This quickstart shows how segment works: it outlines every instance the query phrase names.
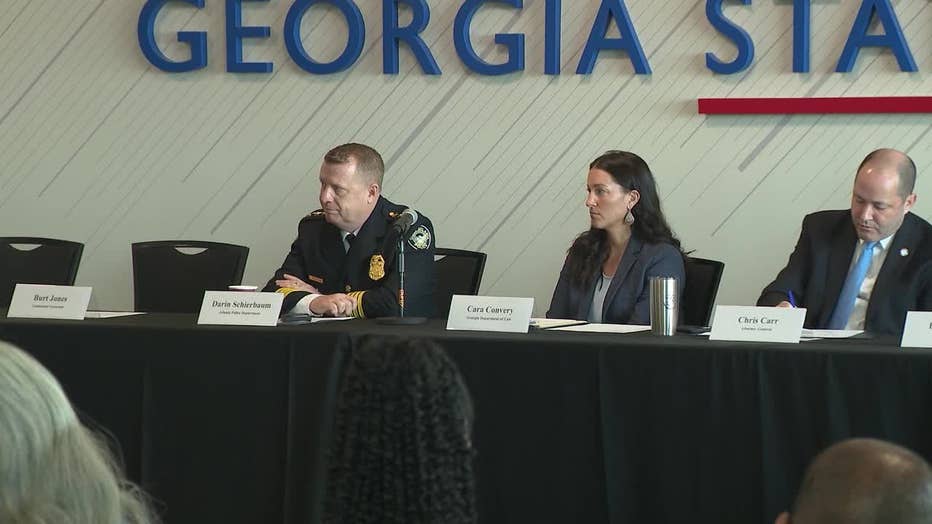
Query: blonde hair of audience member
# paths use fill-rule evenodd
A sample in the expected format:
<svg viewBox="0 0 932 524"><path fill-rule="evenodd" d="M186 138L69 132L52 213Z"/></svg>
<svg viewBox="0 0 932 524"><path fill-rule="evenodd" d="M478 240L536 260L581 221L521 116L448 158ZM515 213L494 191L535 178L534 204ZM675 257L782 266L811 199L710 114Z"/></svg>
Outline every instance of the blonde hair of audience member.
<svg viewBox="0 0 932 524"><path fill-rule="evenodd" d="M33 358L8 343L0 342L0 524L148 524L156 521L141 492L122 477L108 449L99 438L81 424L57 380Z"/></svg>

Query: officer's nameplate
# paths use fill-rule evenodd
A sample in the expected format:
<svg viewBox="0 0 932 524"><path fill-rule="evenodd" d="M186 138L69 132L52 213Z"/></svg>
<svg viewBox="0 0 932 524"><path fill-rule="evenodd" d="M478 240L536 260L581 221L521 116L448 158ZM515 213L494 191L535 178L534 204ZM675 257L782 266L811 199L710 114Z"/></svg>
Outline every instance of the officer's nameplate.
<svg viewBox="0 0 932 524"><path fill-rule="evenodd" d="M749 341L766 342L799 343L806 314L806 308L751 307L747 306L716 306L709 340Z"/></svg>
<svg viewBox="0 0 932 524"><path fill-rule="evenodd" d="M906 317L903 335L901 341L901 347L932 348L932 312L908 311Z"/></svg>
<svg viewBox="0 0 932 524"><path fill-rule="evenodd" d="M13 295L7 316L11 318L17 317L24 318L69 319L79 320L84 318L92 292L92 287L59 286L17 283Z"/></svg>
<svg viewBox="0 0 932 524"><path fill-rule="evenodd" d="M284 294L275 292L241 292L219 291L206 291L204 296L197 324L226 325L277 326L278 319Z"/></svg>
<svg viewBox="0 0 932 524"><path fill-rule="evenodd" d="M495 297L483 296L453 295L446 330L491 331L528 333L530 318L533 307L533 298Z"/></svg>

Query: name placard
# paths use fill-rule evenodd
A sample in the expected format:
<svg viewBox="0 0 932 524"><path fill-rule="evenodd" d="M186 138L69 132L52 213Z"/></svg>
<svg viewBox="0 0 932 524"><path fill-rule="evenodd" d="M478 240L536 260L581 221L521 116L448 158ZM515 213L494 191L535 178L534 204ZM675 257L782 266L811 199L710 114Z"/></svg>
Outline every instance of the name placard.
<svg viewBox="0 0 932 524"><path fill-rule="evenodd" d="M27 284L17 283L15 288L7 316L11 318L30 318L69 319L80 320L84 318L92 292L92 287L85 287Z"/></svg>
<svg viewBox="0 0 932 524"><path fill-rule="evenodd" d="M901 341L901 347L932 348L932 312L907 311L903 335Z"/></svg>
<svg viewBox="0 0 932 524"><path fill-rule="evenodd" d="M751 306L717 306L715 312L709 340L748 341L792 343L799 343L806 312L806 308L749 307Z"/></svg>
<svg viewBox="0 0 932 524"><path fill-rule="evenodd" d="M252 292L206 291L204 296L197 324L222 325L276 326L278 321L281 306L284 295L280 293L268 292L257 293Z"/></svg>
<svg viewBox="0 0 932 524"><path fill-rule="evenodd" d="M513 332L528 333L534 298L529 298L476 296L466 295L453 295L446 330L455 330Z"/></svg>

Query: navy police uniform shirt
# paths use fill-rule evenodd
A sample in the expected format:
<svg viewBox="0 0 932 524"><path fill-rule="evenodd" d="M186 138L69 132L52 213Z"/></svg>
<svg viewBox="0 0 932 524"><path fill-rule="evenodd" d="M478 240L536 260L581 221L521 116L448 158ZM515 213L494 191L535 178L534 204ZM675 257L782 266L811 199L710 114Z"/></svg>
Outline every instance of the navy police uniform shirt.
<svg viewBox="0 0 932 524"><path fill-rule="evenodd" d="M373 211L360 229L346 253L339 228L325 221L323 212L318 210L303 218L298 224L298 235L282 265L263 290L286 294L281 313L288 313L307 292L277 286L275 280L283 278L286 273L299 278L318 289L321 294L345 293L356 298L357 306L352 316L366 318L399 315L398 233L390 227L405 208L380 196ZM405 316L430 316L433 312L434 263L435 241L433 228L429 219L419 214L419 219L404 233L405 265Z"/></svg>

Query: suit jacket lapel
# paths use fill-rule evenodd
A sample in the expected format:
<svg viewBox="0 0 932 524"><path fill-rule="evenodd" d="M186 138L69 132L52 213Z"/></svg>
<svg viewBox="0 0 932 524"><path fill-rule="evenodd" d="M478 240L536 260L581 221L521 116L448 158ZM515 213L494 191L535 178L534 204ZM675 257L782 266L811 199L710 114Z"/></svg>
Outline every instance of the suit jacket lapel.
<svg viewBox="0 0 932 524"><path fill-rule="evenodd" d="M885 303L885 297L892 290L896 289L894 283L890 281L900 274L909 260L909 254L916 253L918 240L917 230L911 218L911 214L908 214L888 247L887 253L872 290L865 319L870 318L875 308ZM905 248L907 252L907 256L901 256L900 251Z"/></svg>
<svg viewBox="0 0 932 524"><path fill-rule="evenodd" d="M633 267L638 257L642 247L641 241L632 235L629 240L628 244L616 270L609 288L606 294L603 306L603 319L608 318L608 313L611 306L617 293Z"/></svg>
<svg viewBox="0 0 932 524"><path fill-rule="evenodd" d="M829 258L826 279L825 290L822 296L822 304L818 325L827 325L836 304L848 272L853 254L858 240L850 216L846 215L845 222L838 234L835 235L830 245L828 254ZM815 274L811 278L818 278Z"/></svg>

